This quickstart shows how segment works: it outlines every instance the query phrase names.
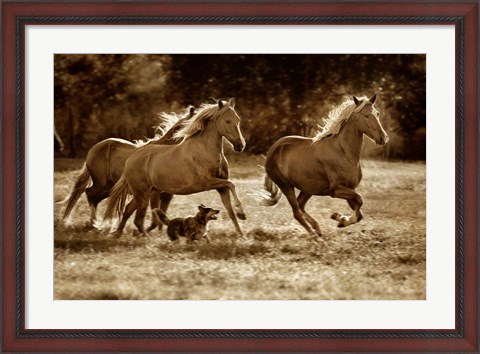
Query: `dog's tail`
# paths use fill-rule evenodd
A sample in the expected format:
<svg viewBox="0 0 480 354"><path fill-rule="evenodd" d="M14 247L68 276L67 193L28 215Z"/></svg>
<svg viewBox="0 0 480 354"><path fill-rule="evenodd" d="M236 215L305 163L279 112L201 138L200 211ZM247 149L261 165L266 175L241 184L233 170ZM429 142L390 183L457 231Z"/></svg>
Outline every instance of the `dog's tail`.
<svg viewBox="0 0 480 354"><path fill-rule="evenodd" d="M170 221L166 215L161 209L157 208L153 209L155 210L152 210L152 214L157 220L157 222L160 222L168 226L170 222Z"/></svg>

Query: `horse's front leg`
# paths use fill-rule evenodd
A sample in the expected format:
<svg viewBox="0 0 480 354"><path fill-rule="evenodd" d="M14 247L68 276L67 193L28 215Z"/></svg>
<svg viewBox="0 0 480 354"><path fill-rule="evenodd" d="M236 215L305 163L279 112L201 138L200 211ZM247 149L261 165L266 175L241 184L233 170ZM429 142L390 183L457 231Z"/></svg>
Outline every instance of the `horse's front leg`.
<svg viewBox="0 0 480 354"><path fill-rule="evenodd" d="M344 227L358 222L364 217L360 209L363 203L362 197L352 189L341 185L331 191L331 196L335 198L339 198L344 199L348 201L350 207L354 210L355 214L352 216L347 216L340 213L336 213L332 214L331 218L338 221L338 227Z"/></svg>
<svg viewBox="0 0 480 354"><path fill-rule="evenodd" d="M322 235L319 224L318 223L313 217L306 212L305 207L308 200L313 196L302 191L298 195L297 199L298 205L300 209L303 213L305 218L315 230L318 236Z"/></svg>
<svg viewBox="0 0 480 354"><path fill-rule="evenodd" d="M235 210L237 215L239 219L244 220L246 220L246 216L241 203L236 192L236 188L234 184L230 181L224 179L217 178L206 181L207 189L215 189L228 188L232 194L233 197L235 202Z"/></svg>
<svg viewBox="0 0 480 354"><path fill-rule="evenodd" d="M241 229L237 219L235 213L231 204L229 188L221 188L217 190L220 195L222 202L225 207L230 218L234 224L235 227L238 233L243 237L244 235Z"/></svg>

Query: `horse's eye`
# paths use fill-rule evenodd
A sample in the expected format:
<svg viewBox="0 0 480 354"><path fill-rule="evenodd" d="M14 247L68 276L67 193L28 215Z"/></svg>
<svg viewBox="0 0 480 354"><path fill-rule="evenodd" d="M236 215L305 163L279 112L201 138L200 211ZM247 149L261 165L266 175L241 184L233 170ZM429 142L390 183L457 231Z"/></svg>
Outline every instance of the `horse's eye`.
<svg viewBox="0 0 480 354"><path fill-rule="evenodd" d="M231 120L226 120L226 123L229 124L231 123Z"/></svg>

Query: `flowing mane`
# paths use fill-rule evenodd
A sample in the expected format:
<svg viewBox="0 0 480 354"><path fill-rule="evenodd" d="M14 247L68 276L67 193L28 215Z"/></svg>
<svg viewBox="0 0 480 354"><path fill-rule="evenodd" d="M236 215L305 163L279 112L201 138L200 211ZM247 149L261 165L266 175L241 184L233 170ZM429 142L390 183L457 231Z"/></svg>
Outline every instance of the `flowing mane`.
<svg viewBox="0 0 480 354"><path fill-rule="evenodd" d="M313 139L314 142L318 141L328 136L333 136L338 134L344 124L356 110L358 113L365 105L368 101L368 97L362 97L358 99L362 102L359 106L356 106L352 98L350 96L340 104L332 109L328 114L327 118L322 119L323 123L323 127L320 127L320 131L317 133Z"/></svg>
<svg viewBox="0 0 480 354"><path fill-rule="evenodd" d="M159 140L178 122L183 119L188 117L191 113L192 105L179 114L173 112L169 113L162 112L158 114L158 118L162 121L159 125L153 127L156 132L155 136L152 138L147 138L143 140L135 140L133 141L136 147L142 147L149 144L153 143Z"/></svg>
<svg viewBox="0 0 480 354"><path fill-rule="evenodd" d="M187 139L200 132L204 129L207 123L210 119L214 119L218 116L222 114L230 108L227 102L221 101L225 103L221 109L218 104L207 104L205 103L200 106L193 117L183 122L182 127L174 134L174 138Z"/></svg>

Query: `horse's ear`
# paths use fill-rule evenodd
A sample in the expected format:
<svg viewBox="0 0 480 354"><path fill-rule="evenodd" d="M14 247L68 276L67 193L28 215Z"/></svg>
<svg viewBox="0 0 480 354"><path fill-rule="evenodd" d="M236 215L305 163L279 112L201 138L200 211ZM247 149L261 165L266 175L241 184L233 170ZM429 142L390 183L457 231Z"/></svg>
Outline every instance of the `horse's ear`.
<svg viewBox="0 0 480 354"><path fill-rule="evenodd" d="M235 106L235 98L230 98L228 102L229 105L233 110Z"/></svg>
<svg viewBox="0 0 480 354"><path fill-rule="evenodd" d="M374 104L376 100L376 94L374 94L369 100L371 104Z"/></svg>
<svg viewBox="0 0 480 354"><path fill-rule="evenodd" d="M218 101L218 106L220 109L224 107L223 101L220 99Z"/></svg>
<svg viewBox="0 0 480 354"><path fill-rule="evenodd" d="M357 97L353 96L353 99L356 106L358 106L360 103L360 101Z"/></svg>

